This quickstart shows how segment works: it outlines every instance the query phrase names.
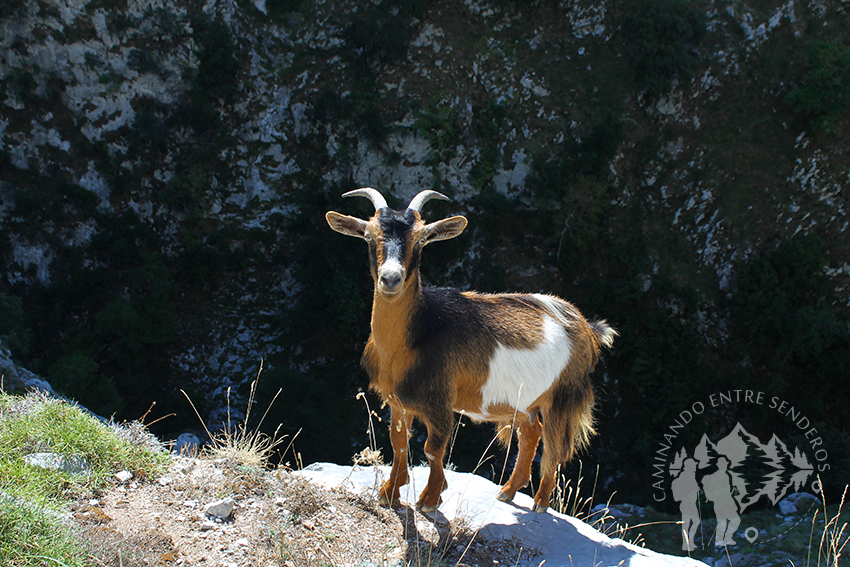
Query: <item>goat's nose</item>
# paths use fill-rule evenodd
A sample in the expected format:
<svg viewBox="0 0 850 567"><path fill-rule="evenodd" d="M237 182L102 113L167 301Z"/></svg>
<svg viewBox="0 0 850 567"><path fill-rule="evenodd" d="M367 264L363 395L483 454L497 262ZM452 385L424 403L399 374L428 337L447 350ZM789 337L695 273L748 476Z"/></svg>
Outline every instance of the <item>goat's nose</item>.
<svg viewBox="0 0 850 567"><path fill-rule="evenodd" d="M397 286L401 282L402 278L401 273L393 271L393 272L386 273L381 275L380 280L383 287L391 289Z"/></svg>

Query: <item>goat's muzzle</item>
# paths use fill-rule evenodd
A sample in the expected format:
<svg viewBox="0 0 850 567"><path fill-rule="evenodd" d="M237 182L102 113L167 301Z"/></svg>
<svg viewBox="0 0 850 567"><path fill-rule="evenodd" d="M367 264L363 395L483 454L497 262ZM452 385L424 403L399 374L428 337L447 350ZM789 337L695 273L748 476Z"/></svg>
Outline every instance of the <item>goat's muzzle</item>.
<svg viewBox="0 0 850 567"><path fill-rule="evenodd" d="M398 261L388 260L380 267L376 284L378 292L387 299L394 300L400 294L404 287L405 275L405 269Z"/></svg>

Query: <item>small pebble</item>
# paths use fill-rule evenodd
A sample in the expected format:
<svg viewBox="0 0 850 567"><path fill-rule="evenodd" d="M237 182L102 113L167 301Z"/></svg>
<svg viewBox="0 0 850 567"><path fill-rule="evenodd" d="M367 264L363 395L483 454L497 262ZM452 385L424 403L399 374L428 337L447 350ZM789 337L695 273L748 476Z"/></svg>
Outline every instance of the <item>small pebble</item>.
<svg viewBox="0 0 850 567"><path fill-rule="evenodd" d="M134 475L130 472L125 470L126 471L121 471L117 473L114 475L120 482L125 483L132 479Z"/></svg>

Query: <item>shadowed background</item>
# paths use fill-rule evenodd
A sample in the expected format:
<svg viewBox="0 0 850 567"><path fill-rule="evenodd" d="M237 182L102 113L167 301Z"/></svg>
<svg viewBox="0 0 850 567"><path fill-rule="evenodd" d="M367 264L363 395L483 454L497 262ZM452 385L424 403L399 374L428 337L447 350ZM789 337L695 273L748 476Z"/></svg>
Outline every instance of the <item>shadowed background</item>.
<svg viewBox="0 0 850 567"><path fill-rule="evenodd" d="M789 402L817 428L829 452L826 483L843 487L850 466L848 304L847 206L850 61L848 6L836 0L811 4L768 1L512 2L507 0L346 2L252 1L0 0L3 56L0 67L0 337L17 363L47 378L56 389L102 415L135 420L158 402L149 419L176 412L153 427L163 437L203 429L179 389L186 391L211 429L225 421L229 387L233 418L243 414L250 383L264 359L257 400L263 408L283 388L263 427L292 435L303 460L344 462L368 444L366 405L354 396L368 384L358 360L368 334L371 287L365 247L331 232L323 218L330 209L367 218L369 205L339 198L349 188L374 186L399 208L422 189L437 189L454 200L427 204L426 220L462 213L471 223L463 237L428 248L421 267L426 283L487 291L547 292L573 301L586 316L606 318L621 334L595 373L599 435L582 459L585 472L600 467L600 491L627 493L630 503L650 503L654 453L681 412L719 392L751 390ZM691 451L706 433L716 441L740 422L764 443L774 434L787 445L814 454L795 420L764 403L711 406L676 439ZM450 458L463 471L476 466L493 430L463 422ZM505 456L495 449L478 472L498 478ZM380 443L385 443L384 424L376 424Z"/></svg>

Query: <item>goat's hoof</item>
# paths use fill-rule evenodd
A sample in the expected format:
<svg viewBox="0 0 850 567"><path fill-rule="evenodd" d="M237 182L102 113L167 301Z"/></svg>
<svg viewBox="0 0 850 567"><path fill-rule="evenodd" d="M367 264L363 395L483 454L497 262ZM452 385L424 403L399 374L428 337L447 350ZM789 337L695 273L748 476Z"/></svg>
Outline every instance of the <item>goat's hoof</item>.
<svg viewBox="0 0 850 567"><path fill-rule="evenodd" d="M425 504L421 502L417 503L417 508L423 513L431 513L436 511L442 503L442 498L438 498L436 505L431 505Z"/></svg>
<svg viewBox="0 0 850 567"><path fill-rule="evenodd" d="M397 499L391 499L384 495L379 495L378 502L381 507L390 508L394 507L400 503Z"/></svg>
<svg viewBox="0 0 850 567"><path fill-rule="evenodd" d="M499 492L496 497L499 501L507 503L512 502L513 498L514 497L505 492Z"/></svg>
<svg viewBox="0 0 850 567"><path fill-rule="evenodd" d="M535 505L533 510L537 513L546 513L548 509L548 506L539 505Z"/></svg>

